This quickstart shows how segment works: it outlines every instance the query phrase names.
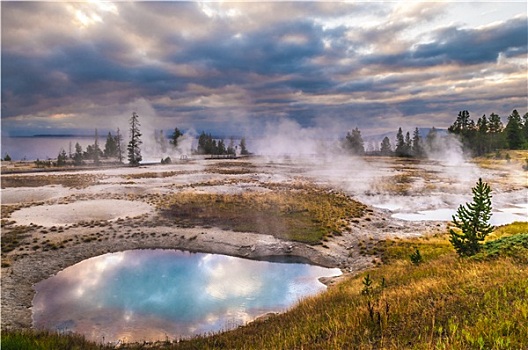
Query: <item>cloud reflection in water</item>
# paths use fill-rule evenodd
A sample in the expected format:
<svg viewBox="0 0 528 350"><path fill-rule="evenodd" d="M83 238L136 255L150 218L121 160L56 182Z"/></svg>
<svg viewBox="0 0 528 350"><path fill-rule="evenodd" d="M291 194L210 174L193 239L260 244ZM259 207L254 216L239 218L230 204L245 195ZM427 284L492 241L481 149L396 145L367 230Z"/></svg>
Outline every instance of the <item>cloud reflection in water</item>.
<svg viewBox="0 0 528 350"><path fill-rule="evenodd" d="M341 274L338 269L329 269L303 264L275 263L249 260L221 255L183 252L174 250L135 250L109 254L86 260L68 268L35 286L37 293L33 302L33 319L35 328L78 332L95 341L115 341L119 340L134 341L175 339L202 333L224 330L249 321L266 312L285 310L302 298L324 290L325 286L318 282L319 277Z"/></svg>

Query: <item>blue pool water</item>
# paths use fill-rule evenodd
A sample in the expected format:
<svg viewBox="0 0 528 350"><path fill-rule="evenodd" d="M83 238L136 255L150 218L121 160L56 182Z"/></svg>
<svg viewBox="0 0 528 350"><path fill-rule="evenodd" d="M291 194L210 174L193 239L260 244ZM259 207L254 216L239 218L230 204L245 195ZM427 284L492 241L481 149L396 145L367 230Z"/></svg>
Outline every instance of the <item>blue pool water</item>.
<svg viewBox="0 0 528 350"><path fill-rule="evenodd" d="M285 311L304 297L323 291L326 287L318 281L319 277L340 275L340 270L304 264L256 261L215 254L192 253L173 250L135 250L109 254L86 260L68 268L34 286L37 292L33 302L33 327L67 332L72 331L83 334L89 339L99 342L170 340L229 329L246 323L265 313Z"/></svg>

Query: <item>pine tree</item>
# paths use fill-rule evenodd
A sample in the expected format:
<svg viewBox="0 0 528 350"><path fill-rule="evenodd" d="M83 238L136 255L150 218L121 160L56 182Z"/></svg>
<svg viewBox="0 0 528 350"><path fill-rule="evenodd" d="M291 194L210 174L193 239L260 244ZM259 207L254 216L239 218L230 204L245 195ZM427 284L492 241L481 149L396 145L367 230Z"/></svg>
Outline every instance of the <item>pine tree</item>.
<svg viewBox="0 0 528 350"><path fill-rule="evenodd" d="M75 165L82 165L83 161L83 153L82 146L78 143L76 143L75 146L75 152L73 156L74 164Z"/></svg>
<svg viewBox="0 0 528 350"><path fill-rule="evenodd" d="M123 152L122 145L123 139L121 133L120 135L120 130L118 127L117 132L115 137L116 149L117 155L119 162L119 163L123 163Z"/></svg>
<svg viewBox="0 0 528 350"><path fill-rule="evenodd" d="M390 143L390 141L388 137L384 137L384 138L381 143L380 147L380 151L381 155L385 156L389 156L392 155L392 147Z"/></svg>
<svg viewBox="0 0 528 350"><path fill-rule="evenodd" d="M115 137L109 132L107 136L106 142L105 145L104 152L103 152L105 157L116 157L117 155L117 150L116 137Z"/></svg>
<svg viewBox="0 0 528 350"><path fill-rule="evenodd" d="M130 120L130 140L127 147L128 151L128 160L130 165L136 166L140 163L142 159L140 146L142 142L140 138L142 136L139 129L140 124L138 119L140 118L134 111Z"/></svg>
<svg viewBox="0 0 528 350"><path fill-rule="evenodd" d="M513 110L512 114L508 118L508 122L505 128L506 136L508 143L510 149L521 149L525 141L522 128L522 121L520 116L517 110Z"/></svg>
<svg viewBox="0 0 528 350"><path fill-rule="evenodd" d="M401 127L398 130L396 137L395 155L399 157L405 156L406 155L405 146L405 141Z"/></svg>
<svg viewBox="0 0 528 350"><path fill-rule="evenodd" d="M247 151L246 141L244 137L240 140L240 145L239 143L240 149L240 154L243 155L248 155L249 153L248 149Z"/></svg>
<svg viewBox="0 0 528 350"><path fill-rule="evenodd" d="M465 111L460 111L456 120L448 129L449 132L458 135L463 143L468 149L472 149L475 144L474 141L476 134L477 128L476 130L475 122L472 120L468 111L464 110Z"/></svg>
<svg viewBox="0 0 528 350"><path fill-rule="evenodd" d="M178 139L184 134L177 128L175 128L173 134L172 134L170 142L173 146L175 149L178 145Z"/></svg>
<svg viewBox="0 0 528 350"><path fill-rule="evenodd" d="M523 115L523 134L526 142L528 142L528 112Z"/></svg>
<svg viewBox="0 0 528 350"><path fill-rule="evenodd" d="M67 158L67 154L65 150L63 149L61 149L57 158L57 166L62 166L66 165Z"/></svg>
<svg viewBox="0 0 528 350"><path fill-rule="evenodd" d="M489 123L485 114L482 117L477 120L476 129L477 127L476 141L474 146L475 154L479 156L489 152L490 148L491 139L489 131Z"/></svg>
<svg viewBox="0 0 528 350"><path fill-rule="evenodd" d="M99 157L101 152L99 146L98 135L98 131L96 127L95 131L95 135L94 146L93 145L94 150L94 154L93 158L94 162L95 165L99 165L100 163Z"/></svg>
<svg viewBox="0 0 528 350"><path fill-rule="evenodd" d="M476 185L473 189L472 187L473 198L473 202L468 203L464 206L460 205L456 213L453 217L453 223L458 230L450 229L450 241L457 252L459 256L471 256L479 252L481 247L480 243L484 240L486 236L492 232L493 228L489 223L492 208L491 199L491 188L487 183L483 183L480 177Z"/></svg>
<svg viewBox="0 0 528 350"><path fill-rule="evenodd" d="M356 127L355 129L350 132L347 133L346 138L346 148L356 155L363 155L365 152L363 139L362 139L360 130Z"/></svg>
<svg viewBox="0 0 528 350"><path fill-rule="evenodd" d="M425 156L425 152L423 146L422 138L420 136L419 130L416 126L414 133L413 132L412 147L412 154L413 156L418 158L422 158Z"/></svg>
<svg viewBox="0 0 528 350"><path fill-rule="evenodd" d="M439 138L437 129L433 126L429 131L427 135L426 134L425 143L426 153L434 153L438 151L438 142Z"/></svg>
<svg viewBox="0 0 528 350"><path fill-rule="evenodd" d="M504 126L501 120L500 116L494 113L491 113L489 118L488 127L489 137L490 141L489 150L493 151L506 146L505 134L504 136L503 133Z"/></svg>

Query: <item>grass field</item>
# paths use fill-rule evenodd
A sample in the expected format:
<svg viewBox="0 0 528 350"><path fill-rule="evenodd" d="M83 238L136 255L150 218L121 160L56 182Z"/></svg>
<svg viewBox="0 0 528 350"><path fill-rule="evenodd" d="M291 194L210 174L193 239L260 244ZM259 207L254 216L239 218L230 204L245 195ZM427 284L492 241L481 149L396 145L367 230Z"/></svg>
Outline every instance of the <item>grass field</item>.
<svg viewBox="0 0 528 350"><path fill-rule="evenodd" d="M528 223L515 223L497 229L487 242L482 253L472 258L459 259L445 236L440 235L422 238L379 241L378 248L384 262L383 266L347 278L321 295L305 299L288 312L231 331L170 344L161 342L155 347L175 349L524 349L528 347ZM2 349L99 349L104 347L86 342L79 336L60 336L50 333L2 331ZM417 264L411 262L409 257L417 248L421 252L422 262ZM135 349L149 348L153 345L131 344L126 348Z"/></svg>
<svg viewBox="0 0 528 350"><path fill-rule="evenodd" d="M213 226L243 232L251 232L272 235L283 239L313 244L320 243L323 238L331 234L339 234L348 227L349 220L362 216L366 207L362 204L342 194L328 191L314 187L304 187L297 189L273 189L269 192L251 192L240 194L179 193L170 197L166 196L158 203L163 218L171 220L176 224L207 226Z"/></svg>

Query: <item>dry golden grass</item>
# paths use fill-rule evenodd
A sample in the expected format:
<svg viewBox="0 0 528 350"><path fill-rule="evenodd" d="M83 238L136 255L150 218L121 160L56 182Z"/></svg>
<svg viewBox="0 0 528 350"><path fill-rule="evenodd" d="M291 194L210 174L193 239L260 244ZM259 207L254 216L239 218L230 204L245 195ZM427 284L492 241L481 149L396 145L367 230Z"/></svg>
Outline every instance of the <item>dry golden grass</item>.
<svg viewBox="0 0 528 350"><path fill-rule="evenodd" d="M444 237L437 236L426 239L401 240L397 242L385 241L385 252L391 262L377 269L349 278L321 295L304 300L292 310L263 322L257 322L233 331L206 338L201 337L172 346L173 349L405 349L525 349L528 345L528 265L508 256L501 256L490 259L459 259ZM410 263L409 256L417 246L421 250L425 261L419 265ZM364 294L365 287L363 283L367 273L373 284L368 293ZM526 255L528 249L516 253Z"/></svg>
<svg viewBox="0 0 528 350"><path fill-rule="evenodd" d="M61 185L70 188L85 188L97 184L103 177L103 175L87 174L63 174L59 175L14 175L2 176L2 182L1 184L2 188L21 187L38 187L50 185Z"/></svg>
<svg viewBox="0 0 528 350"><path fill-rule="evenodd" d="M348 221L353 218L362 216L365 206L340 193L331 192L313 187L300 189L276 189L270 192L248 192L241 194L208 194L189 192L179 193L169 197L165 196L156 203L164 218L172 220L178 224L209 226L213 226L236 231L253 232L272 235L285 239L315 244L329 234L340 234L348 225Z"/></svg>

